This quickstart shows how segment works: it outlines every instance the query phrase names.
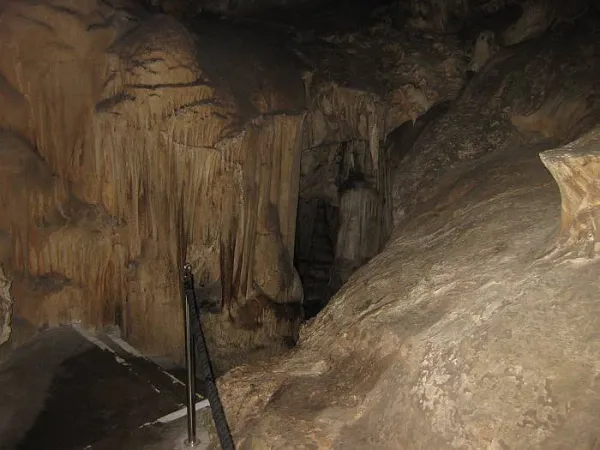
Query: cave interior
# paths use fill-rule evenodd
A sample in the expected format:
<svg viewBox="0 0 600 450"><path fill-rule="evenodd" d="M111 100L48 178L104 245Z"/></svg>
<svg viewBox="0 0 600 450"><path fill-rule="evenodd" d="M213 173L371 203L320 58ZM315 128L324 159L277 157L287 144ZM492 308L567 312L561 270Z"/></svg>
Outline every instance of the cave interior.
<svg viewBox="0 0 600 450"><path fill-rule="evenodd" d="M502 296L530 289L507 274L486 282L476 271L487 264L489 273L503 273L494 265L526 253L540 259L512 264L515 272L526 273L533 266L594 268L598 249L596 220L600 144L600 3L595 0L108 0L2 0L0 8L0 449L180 449L185 437L185 377L182 269L189 261L195 276L194 292L203 306L202 326L237 449L313 448L376 449L459 448L598 448L600 417L582 406L576 423L591 434L577 443L561 427L569 423L569 408L517 418L515 411L528 408L527 397L482 413L480 423L468 405L471 387L453 385L446 411L434 406L446 388L425 386L423 373L441 373L444 357L428 366L423 352L418 370L405 360L437 343L436 326L460 335L495 313L470 309L468 289L502 285ZM200 448L218 448L203 379L197 375ZM505 346L493 353L508 374L528 389L526 356L504 355ZM546 379L542 403L573 393L567 369ZM550 326L516 319L512 332L489 327L489 336L538 343L523 330ZM591 350L598 338L564 337L587 369L600 361ZM508 217L521 231L539 225L539 234L524 241L502 221ZM557 281L536 297L568 298ZM404 407L381 403L386 381L400 387L389 396ZM517 213L496 206L514 193L532 191L531 197L509 200ZM474 392L492 393L503 381L478 381ZM466 379L475 375L475 361L455 369ZM457 221L492 218L458 232ZM406 425L391 431L399 411L407 417ZM593 298L593 287L583 288L577 299ZM551 353L539 357L539 368L551 364ZM573 317L593 316L592 309L580 309ZM518 431L527 428L538 430L535 439ZM478 343L459 345L475 353ZM462 271L452 264L472 264ZM461 418L475 425L455 425Z"/></svg>

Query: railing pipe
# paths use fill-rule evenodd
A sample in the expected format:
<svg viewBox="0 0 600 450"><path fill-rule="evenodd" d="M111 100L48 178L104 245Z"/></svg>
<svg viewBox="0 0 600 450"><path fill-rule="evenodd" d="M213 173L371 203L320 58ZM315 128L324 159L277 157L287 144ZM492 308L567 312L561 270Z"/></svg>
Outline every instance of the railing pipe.
<svg viewBox="0 0 600 450"><path fill-rule="evenodd" d="M191 266L186 263L184 267L184 311L185 333L185 350L187 378L186 388L187 418L187 434L188 436L184 443L188 447L196 447L199 443L196 432L196 411L195 407L196 391L196 378L195 347L192 329L191 304L194 299L189 298L189 289L185 288L187 283L191 282Z"/></svg>

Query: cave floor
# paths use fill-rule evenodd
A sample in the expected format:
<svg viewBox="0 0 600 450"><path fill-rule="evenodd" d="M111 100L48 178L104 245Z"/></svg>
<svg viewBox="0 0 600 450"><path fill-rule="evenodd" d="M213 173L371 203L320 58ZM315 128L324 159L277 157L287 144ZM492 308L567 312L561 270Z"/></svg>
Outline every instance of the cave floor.
<svg viewBox="0 0 600 450"><path fill-rule="evenodd" d="M185 387L177 378L142 356L117 337L106 334L93 335L68 326L43 331L0 364L0 422L0 449L30 450L37 449L77 450L82 449L170 449L183 448L186 435L186 418L184 406ZM208 434L198 426L198 435L202 445L193 448L207 448ZM197 410L209 404L198 394Z"/></svg>

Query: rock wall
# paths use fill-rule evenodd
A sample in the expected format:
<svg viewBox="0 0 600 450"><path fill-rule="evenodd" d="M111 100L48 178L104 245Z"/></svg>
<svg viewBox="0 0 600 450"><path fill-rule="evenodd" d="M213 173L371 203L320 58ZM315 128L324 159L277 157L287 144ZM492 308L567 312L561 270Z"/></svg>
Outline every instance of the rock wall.
<svg viewBox="0 0 600 450"><path fill-rule="evenodd" d="M574 35L559 35L495 57L446 113L427 126L403 162L394 185L397 193L395 208L406 210L386 248L355 274L316 319L302 329L298 347L287 356L260 366L237 367L222 379L220 388L230 422L240 448L448 449L517 448L539 449L594 448L600 435L598 408L600 393L597 382L599 342L596 338L598 310L598 260L595 254L596 193L596 156L598 141L598 60L582 57L589 52L598 55L592 28L577 30ZM561 191L538 157L540 151L558 146L542 158L558 181ZM558 96L565 99L552 115L544 105ZM537 127L521 127L516 117L530 117ZM410 172L428 181L414 187ZM565 146L575 132L584 136Z"/></svg>
<svg viewBox="0 0 600 450"><path fill-rule="evenodd" d="M204 289L224 310L205 319L209 338L217 361L233 352L245 359L249 349L279 347L296 337L301 316L302 289L294 264L297 201L315 171L302 159L311 150L335 148L346 162L333 179L319 180L317 192L330 191L333 202L340 202L338 188L358 170L365 172L379 194L376 200L342 200L350 212L370 212L367 221L381 226L376 239L346 222L337 252L360 264L378 252L389 234L391 219L384 203L391 187L386 165L385 137L391 130L425 112L431 104L458 96L465 78L461 52L455 40L433 46L433 36L418 35L406 46L388 42L403 40L408 34L380 26L359 34L325 36L318 44L303 45L264 30L218 21L200 21L194 34L171 17L151 14L129 0L98 1L48 0L36 3L9 1L0 6L0 98L9 106L0 112L2 171L7 172L0 182L0 228L7 236L2 241L2 262L13 284L14 313L37 326L79 322L91 327L119 324L126 338L147 354L181 355L181 311L179 281L182 260L188 259ZM360 68L375 63L377 69L365 74ZM353 238L360 240L358 254L352 250Z"/></svg>
<svg viewBox="0 0 600 450"><path fill-rule="evenodd" d="M409 24L416 28L448 33L457 32L470 33L469 27L474 30L491 29L496 32L500 31L502 43L507 46L514 45L540 36L549 29L565 24L571 24L598 6L596 0L577 0L566 2L557 0L409 0L409 9L411 16Z"/></svg>
<svg viewBox="0 0 600 450"><path fill-rule="evenodd" d="M450 107L450 112L431 124L430 129L416 141L412 150L402 161L394 176L394 223L398 225L415 206L425 202L440 192L438 180L449 167L475 160L492 151L506 151L524 141L537 145L560 145L572 140L590 128L597 120L598 109L597 84L589 75L599 68L594 56L595 44L586 42L587 30L580 35L573 31L566 35L578 47L578 51L570 53L563 41L565 34L548 35L543 41L532 41L518 49L505 48L466 86L460 101ZM589 67L582 63L587 60L591 61Z"/></svg>
<svg viewBox="0 0 600 450"><path fill-rule="evenodd" d="M387 144L388 136L399 127L420 129L420 119L429 109L457 97L464 85L466 68L461 47L456 39L450 37L440 42L439 37L409 29L396 30L383 22L367 30L324 34L318 41L299 45L297 51L308 66L315 68L306 79L308 86L309 109L306 128L308 147L302 153L299 197L303 206L299 218L297 242L302 242L300 268L308 286L307 302L325 303L353 272L381 250L389 238L392 228L391 192L392 188L391 168L399 159L401 150ZM328 264L322 264L323 255L317 255L313 265L320 265L319 271L330 271L324 274L303 270L312 244L317 202L324 204L329 212L329 238L335 249ZM315 276L323 278L320 289L312 290Z"/></svg>
<svg viewBox="0 0 600 450"><path fill-rule="evenodd" d="M14 281L15 313L38 325L78 322L97 327L117 322L132 342L149 353L178 355L181 347L181 310L178 278L184 252L198 274L209 280L224 277L234 280L225 305L232 322L245 300L259 289L275 302L299 302L293 259L298 170L302 138L304 88L300 77L293 79L293 67L280 60L281 71L287 78L286 91L279 90L276 80L269 84L269 73L258 79L247 65L256 55L237 55L237 68L248 77L244 90L236 90L235 79L223 80L215 71L229 69L202 52L203 47L180 24L164 16L150 16L130 3L89 2L4 2L0 14L2 97L12 107L3 109L2 170L9 173L2 180L2 230L9 233L6 265ZM269 342L291 333L297 317L281 320L271 316L260 333L229 333L233 340ZM210 59L211 76L201 68Z"/></svg>
<svg viewBox="0 0 600 450"><path fill-rule="evenodd" d="M189 17L204 12L227 14L245 14L254 13L262 10L318 6L327 2L322 0L145 0L145 3L149 6L160 9L164 13Z"/></svg>
<svg viewBox="0 0 600 450"><path fill-rule="evenodd" d="M11 280L7 279L3 269L0 266L0 345L4 344L5 342L9 340L11 333L12 305L13 301L11 293L10 294Z"/></svg>

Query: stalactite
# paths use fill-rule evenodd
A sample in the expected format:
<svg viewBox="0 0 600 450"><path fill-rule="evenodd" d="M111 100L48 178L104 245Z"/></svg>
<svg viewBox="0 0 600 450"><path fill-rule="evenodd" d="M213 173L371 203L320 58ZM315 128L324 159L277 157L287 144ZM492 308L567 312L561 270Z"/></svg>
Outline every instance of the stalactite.
<svg viewBox="0 0 600 450"><path fill-rule="evenodd" d="M326 82L315 83L282 58L274 65L270 44L253 41L251 46L230 45L229 35L193 36L174 20L158 16L134 18L135 5L126 1L118 11L105 1L87 0L73 3L74 15L54 6L59 1L6 2L0 6L0 100L8 99L23 119L17 122L0 112L0 127L22 135L45 178L42 184L6 186L0 179L0 209L10 211L16 201L28 205L9 218L0 215L0 228L11 235L12 255L9 270L16 272L19 310L38 324L77 321L97 327L119 320L127 338L148 353L177 354L180 349L181 312L179 279L183 258L188 260L203 280L221 285L220 299L226 312L206 319L211 342L217 346L260 347L294 334L303 291L293 264L302 149L330 145L332 164L340 145L353 162L346 165L338 181L344 184L351 171L364 173L373 190L343 193L341 200L348 221L341 226L357 234L360 244L340 250L340 256L362 259L378 251L389 231L385 200L389 187L382 141L388 131L416 114L406 104L413 100L400 88L396 90L402 101L387 105L383 96ZM249 314L247 323L258 324L256 330L238 329L235 320ZM37 291L30 287L46 276L57 282ZM348 217L352 211L364 214L357 229ZM217 60L222 46L228 49L227 61ZM348 230L340 242L350 246ZM338 203L335 184L329 195ZM255 62L268 53L263 65ZM377 233L366 233L376 223Z"/></svg>
<svg viewBox="0 0 600 450"><path fill-rule="evenodd" d="M18 311L36 324L74 322L96 327L119 321L128 340L149 353L177 355L180 351L181 311L179 277L184 256L206 280L221 279L223 301L234 309L246 307L261 290L261 281L275 275L282 279L270 290L268 302L254 311L264 330L257 333L225 326L224 344L262 345L292 333L298 319L275 306L274 301L288 302L298 287L293 264L296 205L304 113L272 114L271 110L290 109L286 95L267 85L260 91L252 92L250 100L260 113L248 122L240 121L237 100L220 84L218 91L198 64L197 43L175 20L161 18L96 26L110 5L88 0L77 6L78 15L46 7L54 2L49 0L38 5L12 4L2 10L0 65L1 98L12 98L28 118L27 126L17 129L41 157L28 150L43 177L35 184L28 175L26 185L7 186L0 179L0 208L17 212L10 217L0 214L0 228L12 234L11 270L17 273ZM55 280L40 289L31 287L46 277ZM213 318L220 329L226 316ZM15 208L14 203L26 200L26 207ZM24 21L29 25L26 32L17 26ZM25 168L19 167L14 176L23 176ZM50 40L49 27L57 30ZM5 148L0 141L0 159ZM9 129L18 125L3 122Z"/></svg>

